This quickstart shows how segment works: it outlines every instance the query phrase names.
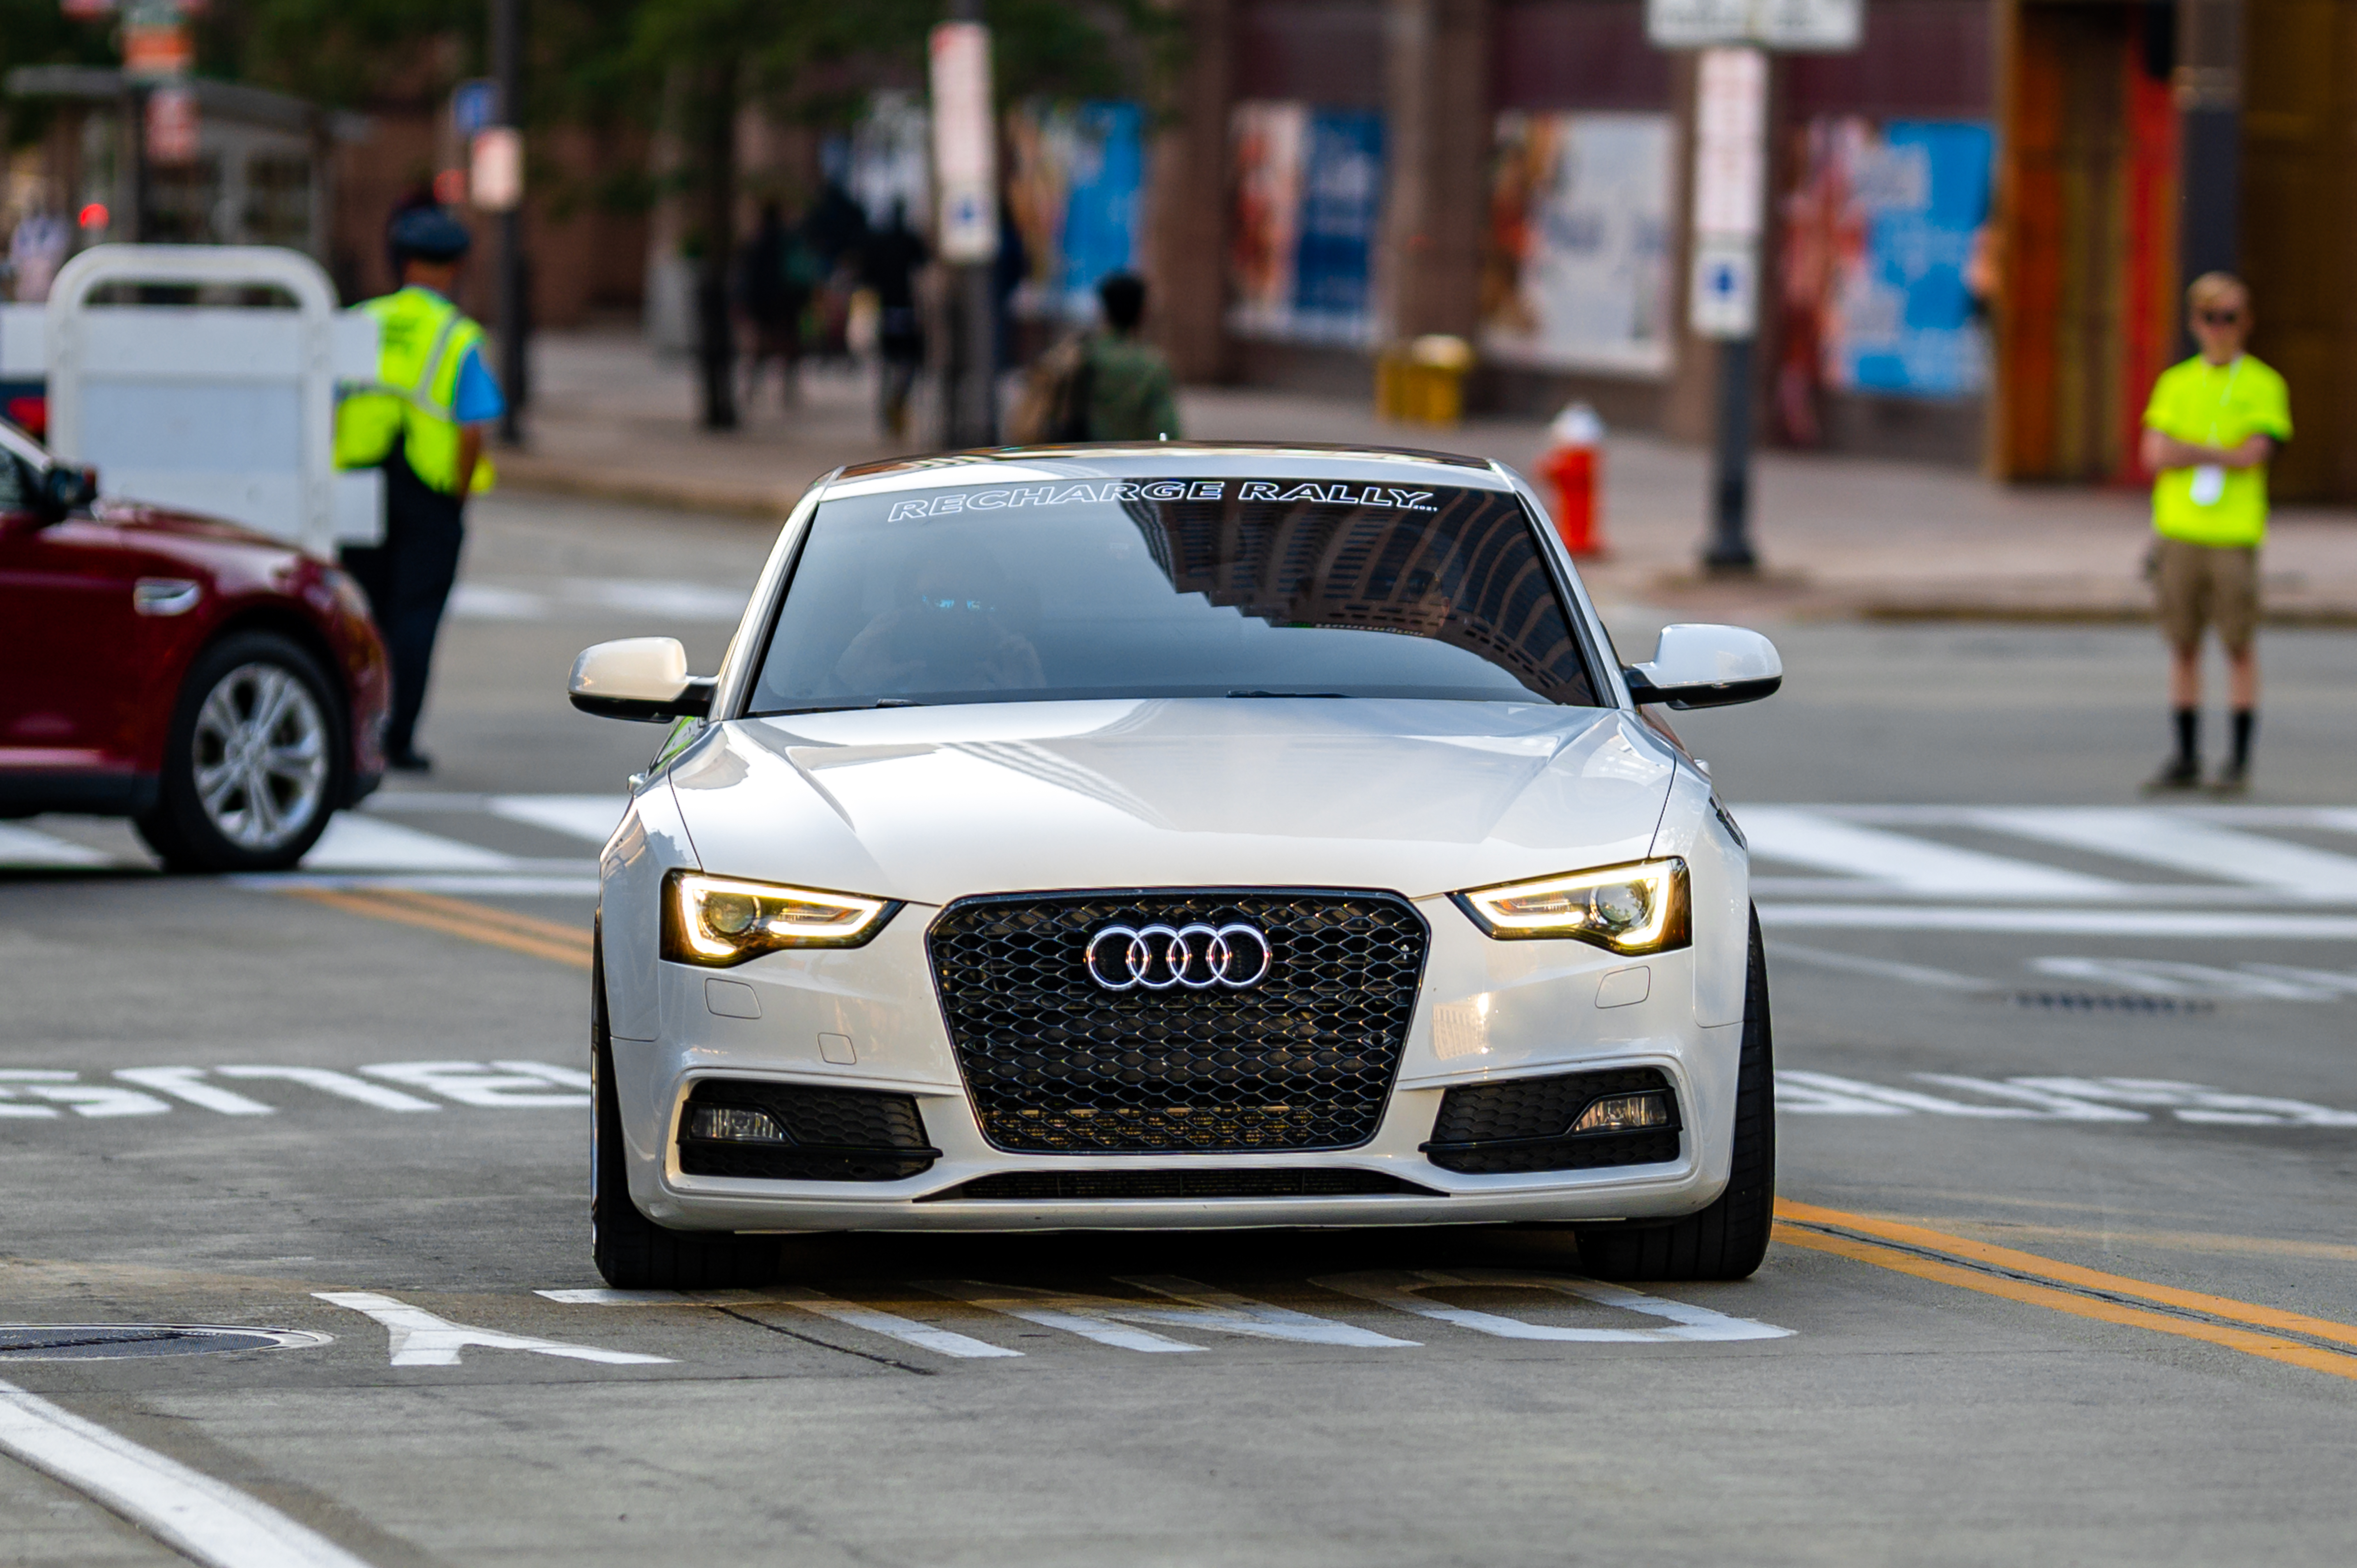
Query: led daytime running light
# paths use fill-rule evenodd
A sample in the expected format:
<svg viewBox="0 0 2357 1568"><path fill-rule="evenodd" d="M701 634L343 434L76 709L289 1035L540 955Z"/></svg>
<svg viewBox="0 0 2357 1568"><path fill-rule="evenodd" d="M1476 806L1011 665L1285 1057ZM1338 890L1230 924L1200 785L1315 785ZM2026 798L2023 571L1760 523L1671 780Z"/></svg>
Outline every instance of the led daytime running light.
<svg viewBox="0 0 2357 1568"><path fill-rule="evenodd" d="M1683 859L1672 858L1474 890L1455 896L1461 908L1492 938L1566 938L1588 941L1620 953L1649 953L1683 946L1689 939L1687 870Z"/></svg>
<svg viewBox="0 0 2357 1568"><path fill-rule="evenodd" d="M665 957L677 961L725 967L768 951L791 948L857 946L868 940L898 907L895 902L863 897L737 880L683 871L673 873L664 911Z"/></svg>

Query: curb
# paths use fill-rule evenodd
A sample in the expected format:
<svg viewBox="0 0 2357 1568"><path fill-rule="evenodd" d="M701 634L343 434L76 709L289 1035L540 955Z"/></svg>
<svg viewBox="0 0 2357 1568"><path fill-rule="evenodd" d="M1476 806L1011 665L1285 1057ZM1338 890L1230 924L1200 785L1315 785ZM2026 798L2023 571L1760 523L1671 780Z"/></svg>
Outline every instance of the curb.
<svg viewBox="0 0 2357 1568"><path fill-rule="evenodd" d="M512 489L716 514L774 523L789 515L802 489L786 496L763 487L705 481L691 481L567 467L556 462L511 455L499 458L500 482Z"/></svg>

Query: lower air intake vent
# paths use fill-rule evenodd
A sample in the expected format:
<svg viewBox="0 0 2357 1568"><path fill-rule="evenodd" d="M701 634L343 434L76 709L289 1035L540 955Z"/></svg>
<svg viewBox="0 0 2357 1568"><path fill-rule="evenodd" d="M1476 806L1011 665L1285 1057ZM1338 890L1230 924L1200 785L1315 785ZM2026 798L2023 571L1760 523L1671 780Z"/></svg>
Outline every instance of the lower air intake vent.
<svg viewBox="0 0 2357 1568"><path fill-rule="evenodd" d="M1681 1121L1676 1097L1665 1074L1654 1068L1602 1070L1450 1089L1444 1094L1432 1141L1421 1146L1430 1161L1445 1169L1464 1174L1514 1174L1664 1163L1678 1158ZM1604 1130L1574 1132L1584 1117L1602 1124Z"/></svg>
<svg viewBox="0 0 2357 1568"><path fill-rule="evenodd" d="M681 1119L680 1168L688 1175L801 1181L891 1181L921 1174L940 1157L940 1151L930 1146L914 1097L904 1094L737 1079L707 1079L695 1082Z"/></svg>
<svg viewBox="0 0 2357 1568"><path fill-rule="evenodd" d="M982 1177L930 1196L921 1201L982 1199L1006 1200L1179 1199L1340 1197L1374 1195L1447 1196L1439 1192L1378 1171L1320 1169L1051 1171L1003 1173Z"/></svg>

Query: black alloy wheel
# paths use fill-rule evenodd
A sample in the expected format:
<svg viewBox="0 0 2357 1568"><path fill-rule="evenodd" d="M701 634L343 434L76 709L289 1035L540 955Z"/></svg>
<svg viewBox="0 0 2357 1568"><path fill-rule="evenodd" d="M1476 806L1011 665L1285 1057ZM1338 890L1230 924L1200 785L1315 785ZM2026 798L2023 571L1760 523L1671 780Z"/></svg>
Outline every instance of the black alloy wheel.
<svg viewBox="0 0 2357 1568"><path fill-rule="evenodd" d="M347 789L349 723L339 690L310 652L283 633L248 629L225 636L198 654L181 688L168 728L156 804L134 821L139 834L170 871L206 873L276 871L292 867L314 846Z"/></svg>
<svg viewBox="0 0 2357 1568"><path fill-rule="evenodd" d="M1746 992L1735 1111L1733 1149L1728 1184L1719 1197L1703 1210L1665 1226L1622 1225L1577 1228L1577 1237L1582 1267L1591 1276L1604 1280L1668 1282L1742 1279L1756 1272L1764 1259L1772 1223L1775 1186L1774 1114L1770 1014L1763 946L1756 911L1751 915Z"/></svg>
<svg viewBox="0 0 2357 1568"><path fill-rule="evenodd" d="M687 1290L748 1287L765 1283L776 1275L780 1248L778 1238L671 1230L646 1219L630 1196L604 984L601 935L593 940L591 1009L593 1158L592 1254L597 1271L611 1288Z"/></svg>

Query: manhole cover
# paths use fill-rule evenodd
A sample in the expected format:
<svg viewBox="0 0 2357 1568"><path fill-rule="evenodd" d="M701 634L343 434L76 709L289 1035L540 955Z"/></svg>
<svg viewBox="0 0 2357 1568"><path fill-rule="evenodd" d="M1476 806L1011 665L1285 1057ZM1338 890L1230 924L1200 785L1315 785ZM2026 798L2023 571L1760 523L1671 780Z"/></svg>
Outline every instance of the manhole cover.
<svg viewBox="0 0 2357 1568"><path fill-rule="evenodd" d="M0 1361L113 1359L149 1356L178 1356L315 1346L331 1343L331 1337L323 1333L272 1328L182 1325L64 1324L53 1325L0 1324Z"/></svg>

